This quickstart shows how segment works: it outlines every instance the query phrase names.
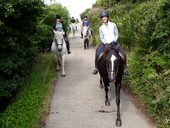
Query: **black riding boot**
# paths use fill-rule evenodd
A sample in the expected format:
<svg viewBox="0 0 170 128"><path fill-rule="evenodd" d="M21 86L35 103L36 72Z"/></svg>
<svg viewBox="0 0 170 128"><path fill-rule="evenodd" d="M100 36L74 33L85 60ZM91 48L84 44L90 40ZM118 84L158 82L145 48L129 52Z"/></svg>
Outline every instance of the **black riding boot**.
<svg viewBox="0 0 170 128"><path fill-rule="evenodd" d="M126 67L127 67L126 64L126 57L125 55L125 59L123 63L123 68L124 70L123 75L127 76L131 75L130 74Z"/></svg>
<svg viewBox="0 0 170 128"><path fill-rule="evenodd" d="M96 75L98 72L98 68L97 70L98 66L98 57L99 56L95 55L95 67L92 73L92 74Z"/></svg>
<svg viewBox="0 0 170 128"><path fill-rule="evenodd" d="M81 38L83 38L83 33L81 31Z"/></svg>
<svg viewBox="0 0 170 128"><path fill-rule="evenodd" d="M64 38L64 39L66 43L67 50L68 54L71 54L70 50L70 46L69 42L67 38Z"/></svg>
<svg viewBox="0 0 170 128"><path fill-rule="evenodd" d="M53 43L53 38L51 38L50 41L48 48L47 47L46 52L50 52L51 51L52 41Z"/></svg>

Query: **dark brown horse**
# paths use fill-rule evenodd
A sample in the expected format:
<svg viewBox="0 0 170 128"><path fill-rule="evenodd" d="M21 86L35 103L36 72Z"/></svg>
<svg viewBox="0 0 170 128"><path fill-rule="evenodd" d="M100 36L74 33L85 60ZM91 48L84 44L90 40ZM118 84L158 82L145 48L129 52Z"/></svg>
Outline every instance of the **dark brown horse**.
<svg viewBox="0 0 170 128"><path fill-rule="evenodd" d="M105 91L105 105L108 106L110 105L110 102L108 98L108 92L110 88L109 85L110 82L113 82L115 85L116 102L117 108L117 113L116 126L121 126L120 109L120 94L121 84L123 72L123 61L119 54L118 49L113 46L115 45L111 44L107 44L106 46L105 44L105 48L103 53L100 54L102 54L101 58L99 55L98 71L99 69L100 79L100 84L104 83Z"/></svg>

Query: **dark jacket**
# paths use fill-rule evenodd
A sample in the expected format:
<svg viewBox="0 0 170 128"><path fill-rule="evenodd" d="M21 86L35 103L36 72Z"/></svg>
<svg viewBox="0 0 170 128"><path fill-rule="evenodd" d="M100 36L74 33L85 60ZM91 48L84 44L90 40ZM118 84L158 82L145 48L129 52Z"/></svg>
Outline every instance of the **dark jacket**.
<svg viewBox="0 0 170 128"><path fill-rule="evenodd" d="M82 25L85 26L90 26L90 24L88 20L87 19L83 21Z"/></svg>
<svg viewBox="0 0 170 128"><path fill-rule="evenodd" d="M75 19L71 19L71 23L75 23Z"/></svg>
<svg viewBox="0 0 170 128"><path fill-rule="evenodd" d="M66 36L67 29L66 28L63 22L61 21L63 32L64 30L65 34L64 36ZM56 30L55 25L56 27L56 21L53 25L53 29Z"/></svg>

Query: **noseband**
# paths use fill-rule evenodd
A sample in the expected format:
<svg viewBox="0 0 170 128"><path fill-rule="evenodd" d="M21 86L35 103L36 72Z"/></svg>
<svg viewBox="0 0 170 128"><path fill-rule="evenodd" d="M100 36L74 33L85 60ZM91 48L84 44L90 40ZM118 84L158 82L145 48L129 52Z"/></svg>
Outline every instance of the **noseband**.
<svg viewBox="0 0 170 128"><path fill-rule="evenodd" d="M58 43L58 41L59 40L55 39L55 45L56 43L58 50L60 45L61 47L60 51L61 49L62 51L63 43L63 39L61 39L62 43Z"/></svg>

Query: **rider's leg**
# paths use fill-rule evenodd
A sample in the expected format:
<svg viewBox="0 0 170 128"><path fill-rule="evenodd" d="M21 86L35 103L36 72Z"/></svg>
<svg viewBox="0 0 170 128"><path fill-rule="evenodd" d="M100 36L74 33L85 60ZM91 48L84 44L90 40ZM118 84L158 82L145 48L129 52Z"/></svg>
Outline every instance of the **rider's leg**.
<svg viewBox="0 0 170 128"><path fill-rule="evenodd" d="M70 49L70 44L68 39L67 36L64 36L64 39L66 43L67 50L68 54L71 54Z"/></svg>
<svg viewBox="0 0 170 128"><path fill-rule="evenodd" d="M93 34L93 30L90 28L89 28L91 32L91 35L94 36Z"/></svg>
<svg viewBox="0 0 170 128"><path fill-rule="evenodd" d="M94 75L98 73L98 56L103 52L104 48L104 44L102 44L96 49L95 60L95 67L93 71L92 70L92 74L94 74Z"/></svg>
<svg viewBox="0 0 170 128"><path fill-rule="evenodd" d="M51 48L53 40L53 35L50 39L48 49L47 47L46 52L50 52L51 50Z"/></svg>
<svg viewBox="0 0 170 128"><path fill-rule="evenodd" d="M126 55L122 47L119 47L119 51L123 56L124 57L123 62L124 75L129 76L130 74L128 70L127 71L126 59Z"/></svg>
<svg viewBox="0 0 170 128"><path fill-rule="evenodd" d="M81 38L83 38L83 34L81 30Z"/></svg>

